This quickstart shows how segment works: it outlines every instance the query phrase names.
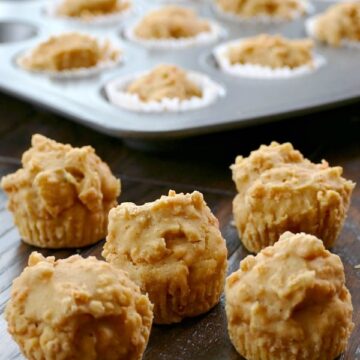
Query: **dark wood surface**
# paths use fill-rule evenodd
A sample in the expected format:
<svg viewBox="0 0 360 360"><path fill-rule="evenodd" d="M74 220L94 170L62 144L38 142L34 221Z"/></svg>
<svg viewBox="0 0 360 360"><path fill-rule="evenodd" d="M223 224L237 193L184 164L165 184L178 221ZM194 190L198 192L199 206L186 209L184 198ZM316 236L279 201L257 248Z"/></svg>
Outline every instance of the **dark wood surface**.
<svg viewBox="0 0 360 360"><path fill-rule="evenodd" d="M139 204L153 200L171 190L190 192L196 189L203 192L206 200L220 222L223 235L226 239L229 252L229 273L238 268L239 261L248 254L242 246L232 225L231 202L235 192L229 167L237 154L247 154L262 143L268 143L272 140L290 141L314 162L326 158L333 165L343 165L345 176L360 183L360 103L334 110L287 120L254 128L186 140L157 143L125 142L100 134L7 96L0 94L0 177L19 168L21 155L29 146L32 133L40 133L62 142L67 142L77 146L91 144L121 180L124 188L119 201L131 201ZM173 326L154 326L144 359L149 360L221 359L226 360L240 359L228 339L223 299L221 303L208 313ZM360 359L360 269L354 269L360 262L360 186L354 192L348 217L343 230L333 251L339 255L344 263L347 283L353 298L355 327L347 351L340 358L349 360ZM11 215L6 209L6 197L0 190L0 313L2 313L9 297L12 280L20 274L26 264L29 254L36 249L21 242L17 229L13 225ZM7 333L5 319L0 315L0 360L22 359L17 346ZM101 259L102 241L97 245L78 251L84 256L94 255ZM60 251L40 250L45 255L54 255L58 258L65 258L74 252L64 250Z"/></svg>

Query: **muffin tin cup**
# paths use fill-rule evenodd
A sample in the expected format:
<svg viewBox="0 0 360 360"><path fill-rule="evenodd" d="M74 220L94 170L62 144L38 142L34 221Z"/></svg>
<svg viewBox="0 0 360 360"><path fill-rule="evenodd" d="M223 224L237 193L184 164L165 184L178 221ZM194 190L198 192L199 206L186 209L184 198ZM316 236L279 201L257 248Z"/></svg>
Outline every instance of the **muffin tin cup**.
<svg viewBox="0 0 360 360"><path fill-rule="evenodd" d="M141 100L137 94L128 93L126 90L129 84L133 81L143 76L148 74L148 72L143 72L136 74L122 77L111 81L105 85L105 91L111 103L127 110L141 112L181 112L193 110L206 107L218 100L221 97L225 96L225 89L220 85L211 80L210 78L202 74L194 72L187 72L187 78L199 87L202 92L202 97L194 97L184 100L180 100L176 98L165 98L158 102L154 101L146 102Z"/></svg>
<svg viewBox="0 0 360 360"><path fill-rule="evenodd" d="M321 55L314 53L313 56L313 63L310 65L305 65L294 68L285 67L281 68L275 68L251 64L231 64L226 55L227 49L233 45L239 45L246 39L240 39L217 46L214 50L213 54L221 70L230 75L239 77L243 77L263 79L284 79L306 75L310 74L326 64L326 59Z"/></svg>
<svg viewBox="0 0 360 360"><path fill-rule="evenodd" d="M36 36L38 32L37 27L29 23L27 23L16 21L9 20L7 21L0 21L0 45L3 44L15 43L21 41L27 40L32 38Z"/></svg>

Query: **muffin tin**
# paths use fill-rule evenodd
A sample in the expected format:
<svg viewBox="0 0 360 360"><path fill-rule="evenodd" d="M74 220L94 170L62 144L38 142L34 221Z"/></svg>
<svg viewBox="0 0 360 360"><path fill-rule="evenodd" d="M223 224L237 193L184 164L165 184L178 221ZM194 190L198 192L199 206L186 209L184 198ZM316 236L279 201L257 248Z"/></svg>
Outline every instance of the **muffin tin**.
<svg viewBox="0 0 360 360"><path fill-rule="evenodd" d="M6 92L40 105L82 124L113 136L128 138L164 138L188 136L260 123L299 112L309 112L321 107L332 106L345 101L355 100L360 97L360 73L357 68L360 61L360 51L355 49L333 48L317 44L316 51L327 59L327 64L311 74L289 79L260 79L236 78L221 72L212 55L213 48L221 42L266 32L275 34L280 33L291 38L306 37L304 23L306 17L289 22L270 24L239 23L232 21L225 21L216 15L211 5L211 1L184 1L180 3L193 8L203 17L214 19L224 27L227 34L221 41L204 46L175 50L151 50L132 43L123 37L124 29L149 10L165 3L164 1L134 0L135 10L122 24L97 26L89 24L77 23L46 16L45 9L50 0L1 1L0 8L0 88ZM104 84L118 77L150 69L160 63L172 63L207 75L226 89L226 96L206 108L178 113L139 113L123 110L111 104L106 97L104 90ZM106 70L97 76L80 79L56 79L43 75L26 72L17 66L15 60L18 55L34 46L52 34L73 30L83 31L111 39L124 50L124 62L115 68ZM313 3L316 13L324 11L332 3L321 1Z"/></svg>

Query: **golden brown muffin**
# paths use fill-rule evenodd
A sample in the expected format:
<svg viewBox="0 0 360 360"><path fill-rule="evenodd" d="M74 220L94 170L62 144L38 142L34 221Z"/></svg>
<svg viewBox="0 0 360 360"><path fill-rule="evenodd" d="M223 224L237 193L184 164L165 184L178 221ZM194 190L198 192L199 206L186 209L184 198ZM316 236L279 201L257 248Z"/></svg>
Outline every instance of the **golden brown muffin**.
<svg viewBox="0 0 360 360"><path fill-rule="evenodd" d="M160 9L152 11L143 18L134 30L135 35L144 39L174 39L194 37L200 33L210 31L210 26L208 21L198 18L195 12L190 9L173 5L165 6Z"/></svg>
<svg viewBox="0 0 360 360"><path fill-rule="evenodd" d="M256 257L248 256L240 264L240 269L229 276L226 281L225 293L226 299L226 311L230 338L237 351L248 360L333 360L344 351L353 328L351 295L345 285L344 268L339 257L325 250L322 241L313 236L302 233L296 234L287 232L282 235L277 243L262 250Z"/></svg>
<svg viewBox="0 0 360 360"><path fill-rule="evenodd" d="M241 44L230 47L228 51L228 57L231 64L251 64L274 68L272 69L279 68L288 67L292 69L300 66L313 64L313 57L312 53L313 47L313 41L309 39L297 40L290 40L285 38L280 35L273 35L263 34L244 40Z"/></svg>
<svg viewBox="0 0 360 360"><path fill-rule="evenodd" d="M32 137L32 147L23 154L22 161L23 167L14 173L3 177L1 181L2 188L9 196L8 208L13 214L15 223L18 227L23 240L32 245L48 248L70 248L86 246L92 244L105 237L107 230L108 211L117 204L117 198L120 193L120 181L113 176L109 168L95 153L94 149L89 146L77 148L59 143L37 134Z"/></svg>
<svg viewBox="0 0 360 360"><path fill-rule="evenodd" d="M77 33L66 33L58 36L53 36L33 49L29 55L20 58L19 65L27 70L40 71L49 71L60 72L66 70L72 70L80 68L90 68L95 66L102 61L116 60L119 56L119 52L112 49L109 42L102 44L95 38L88 35Z"/></svg>
<svg viewBox="0 0 360 360"><path fill-rule="evenodd" d="M249 18L259 16L266 16L284 19L292 19L295 13L305 13L304 7L300 1L296 0L216 0L218 6L225 12L232 13L240 16L245 18Z"/></svg>
<svg viewBox="0 0 360 360"><path fill-rule="evenodd" d="M154 101L158 102L165 98L177 98L181 100L185 100L194 97L201 97L202 93L200 88L190 80L188 79L185 71L173 65L159 65L150 72L134 81L129 85L126 91L133 94L137 94L141 100L147 102Z"/></svg>
<svg viewBox="0 0 360 360"><path fill-rule="evenodd" d="M219 228L218 221L207 206L201 193L197 192L190 194L180 194L170 191L168 196L164 196L153 202L138 206L132 203L123 203L109 213L109 231L102 255L112 264L126 271L133 280L139 284L143 292L148 293L150 299L154 306L154 323L173 323L181 321L184 317L192 317L206 312L218 303L223 288L227 265L227 251L225 241L222 237Z"/></svg>
<svg viewBox="0 0 360 360"><path fill-rule="evenodd" d="M84 18L88 18L95 17L101 15L105 15L123 11L129 7L129 2L120 0L64 0L60 5L57 10L57 14L63 16L77 17Z"/></svg>
<svg viewBox="0 0 360 360"><path fill-rule="evenodd" d="M315 28L315 34L318 39L333 46L339 46L342 40L360 41L360 2L348 2L346 3L339 3L332 6L323 14L318 17Z"/></svg>
<svg viewBox="0 0 360 360"><path fill-rule="evenodd" d="M234 219L241 239L246 248L252 252L257 252L266 246L274 244L282 233L286 231L301 232L312 234L322 239L326 247L332 247L343 225L349 205L354 183L342 178L342 167L331 167L324 160L319 164L315 164L304 158L300 152L294 149L290 143L280 144L274 142L267 146L263 145L257 150L252 152L248 158L237 157L235 163L231 168L238 193L233 202Z"/></svg>
<svg viewBox="0 0 360 360"><path fill-rule="evenodd" d="M60 359L68 360L137 360L141 358L147 344L152 323L152 306L147 296L141 294L139 287L129 279L124 272L92 257L85 259L77 255L64 260L57 260L53 257L45 258L34 251L29 257L29 265L13 283L11 298L6 308L5 317L8 323L8 330L18 344L23 354L30 360Z"/></svg>

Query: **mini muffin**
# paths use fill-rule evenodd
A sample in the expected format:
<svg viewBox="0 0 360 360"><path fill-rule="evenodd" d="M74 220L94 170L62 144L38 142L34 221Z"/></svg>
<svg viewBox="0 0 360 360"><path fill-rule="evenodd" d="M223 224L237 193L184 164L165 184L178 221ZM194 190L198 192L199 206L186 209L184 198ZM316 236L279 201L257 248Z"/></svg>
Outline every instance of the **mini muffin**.
<svg viewBox="0 0 360 360"><path fill-rule="evenodd" d="M26 358L31 360L46 359L83 360L137 360L141 359L148 340L153 318L151 303L146 295L142 295L138 286L130 280L124 272L92 256L86 259L76 255L64 260L55 261L54 257L45 258L34 251L29 258L29 265L13 283L10 300L5 311L5 317L8 323L8 330L15 340Z"/></svg>
<svg viewBox="0 0 360 360"><path fill-rule="evenodd" d="M83 18L88 18L122 12L130 6L128 1L118 0L63 0L57 9L57 14L61 16L65 16Z"/></svg>
<svg viewBox="0 0 360 360"><path fill-rule="evenodd" d="M18 62L20 66L27 70L36 71L60 72L68 70L75 70L81 68L92 68L103 62L116 61L120 55L119 50L113 49L109 41L102 43L97 39L89 35L72 32L50 37L47 41L41 43L30 52L19 58Z"/></svg>
<svg viewBox="0 0 360 360"><path fill-rule="evenodd" d="M298 40L293 40L287 39L279 35L274 35L262 34L245 40L237 45L229 47L227 56L231 64L250 64L273 68L274 69L287 67L291 69L306 65L312 66L313 62L313 56L312 52L313 48L313 41L308 39Z"/></svg>
<svg viewBox="0 0 360 360"><path fill-rule="evenodd" d="M195 191L191 194L180 194L170 191L168 196L164 196L153 202L138 206L132 203L123 203L111 211L109 217L109 231L102 255L112 264L126 271L133 280L139 284L143 292L148 293L150 299L154 306L154 323L164 324L180 322L183 318L196 316L206 312L218 303L223 289L227 265L227 251L225 241L220 233L218 221L207 206L201 193Z"/></svg>
<svg viewBox="0 0 360 360"><path fill-rule="evenodd" d="M127 92L129 93L138 95L140 100L146 102L154 101L158 102L165 98L176 98L180 100L185 100L194 97L202 97L201 89L196 84L189 80L185 71L177 66L171 65L159 65L146 75L140 77L128 85Z"/></svg>
<svg viewBox="0 0 360 360"><path fill-rule="evenodd" d="M215 0L218 7L224 12L236 15L242 18L252 18L262 16L279 19L289 20L293 19L296 15L305 13L305 8L302 1L296 0L225 0Z"/></svg>
<svg viewBox="0 0 360 360"><path fill-rule="evenodd" d="M233 203L233 208L235 223L242 241L246 248L252 252L257 252L266 246L274 244L282 233L286 231L301 232L312 234L322 239L326 247L332 247L343 225L349 205L354 183L342 178L342 167L330 167L326 161L319 164L315 164L304 158L300 152L294 149L290 143L280 144L274 142L267 146L263 145L257 150L252 152L248 158L237 157L234 165L231 166L234 181L238 192Z"/></svg>
<svg viewBox="0 0 360 360"><path fill-rule="evenodd" d="M338 256L331 253L324 248L322 241L313 236L302 233L296 234L287 232L282 235L277 243L262 250L256 257L248 256L240 264L240 269L229 276L226 281L225 293L229 335L232 342L238 352L247 359L256 360L334 360L344 351L353 328L351 295L346 287L343 264Z"/></svg>
<svg viewBox="0 0 360 360"><path fill-rule="evenodd" d="M198 18L195 12L190 9L173 5L169 5L152 11L143 18L135 28L134 32L137 37L144 39L174 39L194 37L200 33L206 32L210 32L210 25L208 21Z"/></svg>
<svg viewBox="0 0 360 360"><path fill-rule="evenodd" d="M329 44L333 46L339 46L343 40L360 42L360 2L347 2L345 3L339 3L332 6L323 14L317 17L317 18L314 30L316 38L321 41Z"/></svg>
<svg viewBox="0 0 360 360"><path fill-rule="evenodd" d="M107 229L108 211L117 204L117 198L120 193L120 181L113 176L109 168L95 153L94 149L89 146L77 148L59 143L37 134L32 137L32 147L23 154L22 161L23 167L14 173L2 178L1 185L9 198L8 208L13 214L15 223L18 227L22 238L26 243L40 247L51 248L70 248L86 246L92 244L105 237Z"/></svg>

